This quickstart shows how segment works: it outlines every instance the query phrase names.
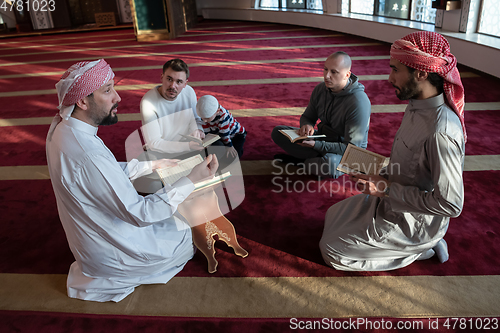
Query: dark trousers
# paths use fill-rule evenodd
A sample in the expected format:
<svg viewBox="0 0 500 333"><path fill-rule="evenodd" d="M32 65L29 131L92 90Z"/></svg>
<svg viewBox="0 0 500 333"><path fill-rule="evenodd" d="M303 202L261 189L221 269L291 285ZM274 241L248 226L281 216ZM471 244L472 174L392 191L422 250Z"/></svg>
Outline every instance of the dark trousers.
<svg viewBox="0 0 500 333"><path fill-rule="evenodd" d="M271 135L272 140L288 154L297 158L304 159L304 167L307 168L307 173L325 177L332 176L334 179L339 177L344 174L336 169L343 155L339 155L331 153L321 154L312 148L304 147L292 142L279 131L282 129L297 129L299 128L281 125L274 128ZM318 134L316 131L314 134Z"/></svg>
<svg viewBox="0 0 500 333"><path fill-rule="evenodd" d="M247 133L246 132L241 134L236 134L231 140L233 144L233 146L238 153L238 156L240 159L243 153L244 144L245 142Z"/></svg>
<svg viewBox="0 0 500 333"><path fill-rule="evenodd" d="M225 146L222 140L218 140L211 145L212 149L208 149L209 154L211 151L216 154L220 164L222 169L230 164L236 159L231 156L227 157L227 146ZM241 158L244 150L244 145L246 138L247 132L240 134L236 134L231 140L234 147L238 154L238 158Z"/></svg>

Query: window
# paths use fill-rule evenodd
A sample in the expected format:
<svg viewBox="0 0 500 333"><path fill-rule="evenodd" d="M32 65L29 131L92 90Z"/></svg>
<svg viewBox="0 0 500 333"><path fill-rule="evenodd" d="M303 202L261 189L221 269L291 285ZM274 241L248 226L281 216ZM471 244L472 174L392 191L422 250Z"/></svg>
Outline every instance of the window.
<svg viewBox="0 0 500 333"><path fill-rule="evenodd" d="M323 4L322 0L310 0L308 1L307 2L307 9L322 10L323 10Z"/></svg>
<svg viewBox="0 0 500 333"><path fill-rule="evenodd" d="M373 15L374 13L374 0L351 0L350 3L350 12L355 13Z"/></svg>
<svg viewBox="0 0 500 333"><path fill-rule="evenodd" d="M418 21L422 22L431 23L435 22L436 9L432 9L432 0L350 0L350 12L355 13L379 16ZM495 1L500 1L500 0L492 0Z"/></svg>
<svg viewBox="0 0 500 333"><path fill-rule="evenodd" d="M411 12L411 20L416 21L435 24L436 15L436 9L432 8L432 0L412 0L413 4Z"/></svg>
<svg viewBox="0 0 500 333"><path fill-rule="evenodd" d="M376 9L375 14L379 16L390 17L404 19L408 19L410 11L410 0L378 0L378 5Z"/></svg>
<svg viewBox="0 0 500 333"><path fill-rule="evenodd" d="M484 34L500 37L500 0L483 0L481 11L479 19L478 32Z"/></svg>
<svg viewBox="0 0 500 333"><path fill-rule="evenodd" d="M306 4L305 1L306 0L287 0L286 3L286 8L295 9L305 9Z"/></svg>
<svg viewBox="0 0 500 333"><path fill-rule="evenodd" d="M260 8L279 8L300 9L323 10L322 0L260 0L259 5Z"/></svg>
<svg viewBox="0 0 500 333"><path fill-rule="evenodd" d="M276 8L281 7L279 2L281 1L279 0L261 0L260 3L260 7L265 8Z"/></svg>

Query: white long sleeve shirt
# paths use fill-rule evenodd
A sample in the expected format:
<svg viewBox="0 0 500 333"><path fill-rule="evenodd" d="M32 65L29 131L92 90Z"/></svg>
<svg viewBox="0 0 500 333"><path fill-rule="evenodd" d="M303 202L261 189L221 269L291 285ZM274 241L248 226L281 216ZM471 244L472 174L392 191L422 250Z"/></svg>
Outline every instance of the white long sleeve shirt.
<svg viewBox="0 0 500 333"><path fill-rule="evenodd" d="M129 179L129 174L135 178L152 170L147 162L118 163L113 155L97 135L97 128L74 118L65 121L56 116L49 132L46 147L48 166L57 204L59 215L67 237L70 248L76 260L71 269L68 278L68 293L70 297L101 301L113 300L119 301L132 292L135 286L146 283L165 283L181 270L186 261L193 256L193 248L190 228L176 212L178 205L184 201L194 189L193 183L185 177L154 194L143 197L138 195Z"/></svg>
<svg viewBox="0 0 500 333"><path fill-rule="evenodd" d="M184 138L180 135L188 135L199 129L203 132L201 118L197 115L196 110L197 99L193 88L187 85L174 101L168 101L159 94L157 86L146 93L141 101L140 106L143 127L142 128L145 140L149 149L157 152L174 154L175 153L181 153L190 151L189 142L179 142Z"/></svg>

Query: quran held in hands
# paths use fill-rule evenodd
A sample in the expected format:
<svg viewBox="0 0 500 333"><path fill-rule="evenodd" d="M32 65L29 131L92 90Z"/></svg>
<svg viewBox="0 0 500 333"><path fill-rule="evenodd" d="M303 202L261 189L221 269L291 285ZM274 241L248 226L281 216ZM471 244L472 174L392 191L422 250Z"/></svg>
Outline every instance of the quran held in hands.
<svg viewBox="0 0 500 333"><path fill-rule="evenodd" d="M201 139L193 136L180 134L185 140L189 141L193 141L198 143L204 147L206 147L210 145L214 142L220 139L220 136L215 134L209 134L211 133L207 134L206 135L204 139Z"/></svg>
<svg viewBox="0 0 500 333"><path fill-rule="evenodd" d="M356 146L352 144L348 144L346 151L345 151L339 164L336 169L345 173L361 173L367 175L378 175L383 167L387 165L389 159L384 156L367 150Z"/></svg>
<svg viewBox="0 0 500 333"><path fill-rule="evenodd" d="M171 185L182 177L187 176L195 166L204 161L201 155L195 155L195 156L188 158L178 162L176 166L169 167L158 169L156 170L161 180L164 185L168 184ZM195 183L195 191L217 184L221 183L231 175L229 171L221 175L218 175L210 179L202 181Z"/></svg>
<svg viewBox="0 0 500 333"><path fill-rule="evenodd" d="M318 138L322 137L326 137L326 135L322 134L321 135L301 136L298 134L298 130L290 129L288 130L279 130L279 132L280 132L284 135L293 143L294 143L301 140Z"/></svg>

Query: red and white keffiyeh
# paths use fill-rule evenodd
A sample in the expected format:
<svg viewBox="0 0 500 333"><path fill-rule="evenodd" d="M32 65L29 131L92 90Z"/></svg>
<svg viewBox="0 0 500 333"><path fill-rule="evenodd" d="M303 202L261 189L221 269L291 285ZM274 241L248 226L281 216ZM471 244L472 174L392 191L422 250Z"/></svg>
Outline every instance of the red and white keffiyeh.
<svg viewBox="0 0 500 333"><path fill-rule="evenodd" d="M465 141L467 138L465 129L464 114L464 89L461 81L460 74L456 66L457 62L456 58L450 52L450 47L448 41L441 35L437 33L426 31L419 31L408 35L394 42L391 47L390 56L405 65L412 68L423 71L436 73L444 78L444 92L448 106L459 116L462 125Z"/></svg>
<svg viewBox="0 0 500 333"><path fill-rule="evenodd" d="M74 109L76 102L94 92L110 80L114 78L115 75L110 67L104 59L94 61L79 62L73 65L63 74L59 82L55 85L57 90L59 101L59 113L63 119L67 120L71 115Z"/></svg>

